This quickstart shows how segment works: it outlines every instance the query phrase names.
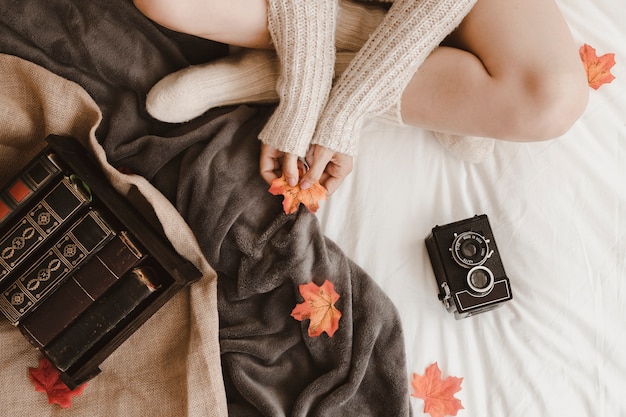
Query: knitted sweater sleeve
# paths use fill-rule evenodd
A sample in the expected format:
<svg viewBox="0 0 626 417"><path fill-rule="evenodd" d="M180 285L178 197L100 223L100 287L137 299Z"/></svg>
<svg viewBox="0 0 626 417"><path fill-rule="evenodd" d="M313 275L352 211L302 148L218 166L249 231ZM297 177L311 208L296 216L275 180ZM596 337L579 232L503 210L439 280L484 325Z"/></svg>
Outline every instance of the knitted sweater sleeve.
<svg viewBox="0 0 626 417"><path fill-rule="evenodd" d="M326 106L320 118L312 143L321 145L341 153L352 155L356 153L358 132L364 117L379 115L387 111L398 102L409 81L426 58L439 44L462 20L475 4L476 0L396 0L379 27L358 53L332 89Z"/></svg>
<svg viewBox="0 0 626 417"><path fill-rule="evenodd" d="M335 54L335 30L337 11L337 0L268 0L268 26L271 38L280 61L280 74L277 84L279 104L259 135L263 142L281 151L304 156L313 136L320 115L327 101L332 84Z"/></svg>

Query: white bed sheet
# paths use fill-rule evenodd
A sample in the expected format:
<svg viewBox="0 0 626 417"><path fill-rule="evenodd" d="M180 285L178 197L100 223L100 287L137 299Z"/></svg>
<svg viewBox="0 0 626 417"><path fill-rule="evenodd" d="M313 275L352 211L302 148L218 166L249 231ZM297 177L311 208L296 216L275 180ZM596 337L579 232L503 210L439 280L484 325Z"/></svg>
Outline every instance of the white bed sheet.
<svg viewBox="0 0 626 417"><path fill-rule="evenodd" d="M589 43L599 54L616 53L615 81L591 92L587 111L566 135L553 141L521 144L497 142L493 156L486 162L478 165L465 164L443 150L430 132L375 120L366 124L354 171L341 187L317 212L325 231L351 258L364 267L393 300L402 317L406 342L408 374L423 373L428 365L437 361L444 375L463 377L462 390L456 395L465 406L458 416L538 417L545 416L595 417L626 416L626 262L626 4L620 0L581 1L561 0L560 4L578 44ZM514 299L495 311L458 321L438 301L436 283L423 240L433 227L482 213L488 214L503 262L512 284ZM422 414L423 400L411 399L416 417Z"/></svg>

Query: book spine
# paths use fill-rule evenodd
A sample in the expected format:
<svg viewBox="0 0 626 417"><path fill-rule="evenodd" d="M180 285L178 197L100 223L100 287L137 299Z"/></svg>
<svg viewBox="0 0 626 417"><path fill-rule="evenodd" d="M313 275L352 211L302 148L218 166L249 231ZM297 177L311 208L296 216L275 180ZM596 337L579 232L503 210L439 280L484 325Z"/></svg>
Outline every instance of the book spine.
<svg viewBox="0 0 626 417"><path fill-rule="evenodd" d="M54 246L36 261L34 265L3 291L0 297L0 310L14 326L29 313L33 310L75 270L103 245L116 234L96 211L90 210L63 235Z"/></svg>
<svg viewBox="0 0 626 417"><path fill-rule="evenodd" d="M98 299L127 272L143 260L145 256L132 241L125 232L121 232L101 249L21 322L19 328L27 339L38 349L48 344L85 311L94 301Z"/></svg>
<svg viewBox="0 0 626 417"><path fill-rule="evenodd" d="M14 271L52 236L60 229L62 225L89 203L89 197L68 178L64 178L56 185L5 234L0 240L0 283L10 281Z"/></svg>
<svg viewBox="0 0 626 417"><path fill-rule="evenodd" d="M65 372L100 342L110 338L115 328L121 323L145 300L157 289L153 279L153 273L150 268L140 266L130 271L121 278L112 288L96 301L66 329L48 345L42 348L42 352L59 371Z"/></svg>
<svg viewBox="0 0 626 417"><path fill-rule="evenodd" d="M44 151L28 163L26 167L21 170L17 177L12 179L7 186L0 190L0 229L23 207L50 183L58 177L62 175L63 170L54 160L53 155L48 151Z"/></svg>

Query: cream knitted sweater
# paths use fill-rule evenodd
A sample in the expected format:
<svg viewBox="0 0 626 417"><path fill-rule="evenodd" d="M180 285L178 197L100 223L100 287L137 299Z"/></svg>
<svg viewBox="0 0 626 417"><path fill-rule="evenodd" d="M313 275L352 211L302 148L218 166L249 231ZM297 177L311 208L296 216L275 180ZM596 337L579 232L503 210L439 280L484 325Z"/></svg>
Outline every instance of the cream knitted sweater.
<svg viewBox="0 0 626 417"><path fill-rule="evenodd" d="M477 0L377 0L393 4L381 24L361 49L339 79L333 84L335 29L337 18L337 0L268 0L268 27L280 61L281 74L277 86L280 102L259 137L263 142L281 151L304 156L310 144L318 144L338 152L352 155L356 154L358 133L365 117L383 114L397 105L406 86L420 65L432 51L461 21Z"/></svg>

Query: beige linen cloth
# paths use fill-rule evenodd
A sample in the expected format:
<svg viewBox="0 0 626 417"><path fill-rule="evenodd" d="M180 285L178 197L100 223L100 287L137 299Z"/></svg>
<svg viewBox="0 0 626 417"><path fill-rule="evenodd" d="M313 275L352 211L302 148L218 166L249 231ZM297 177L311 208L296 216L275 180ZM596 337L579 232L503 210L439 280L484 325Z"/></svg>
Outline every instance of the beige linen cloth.
<svg viewBox="0 0 626 417"><path fill-rule="evenodd" d="M20 416L140 417L227 416L227 410L219 355L216 274L206 262L189 227L171 204L143 178L119 173L107 163L104 151L95 138L95 132L102 116L96 104L80 86L27 61L13 56L0 54L0 184L4 184L13 175L33 156L46 145L44 139L48 134L69 135L82 140L85 147L96 155L111 182L120 193L126 194L133 184L153 207L168 238L179 253L194 263L203 273L203 278L175 296L100 366L102 373L89 382L82 395L74 397L71 408L63 410L59 406L48 404L46 394L36 392L28 377L28 367L37 367L40 355L17 330L0 316L0 413L3 417Z"/></svg>

